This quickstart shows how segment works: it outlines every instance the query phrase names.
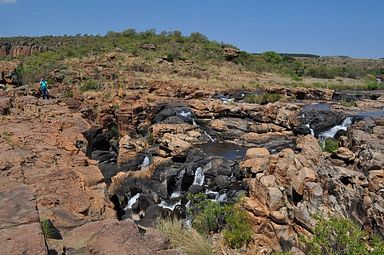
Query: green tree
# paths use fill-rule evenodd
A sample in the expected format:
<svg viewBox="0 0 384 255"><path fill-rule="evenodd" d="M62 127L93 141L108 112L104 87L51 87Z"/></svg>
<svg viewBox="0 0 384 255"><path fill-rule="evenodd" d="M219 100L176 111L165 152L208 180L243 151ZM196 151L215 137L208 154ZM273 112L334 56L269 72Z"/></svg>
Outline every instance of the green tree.
<svg viewBox="0 0 384 255"><path fill-rule="evenodd" d="M266 62L274 64L278 64L282 62L283 59L280 54L277 53L273 51L269 51L262 53L262 57Z"/></svg>
<svg viewBox="0 0 384 255"><path fill-rule="evenodd" d="M204 43L208 41L208 38L204 35L198 32L192 32L189 37L189 39L191 42L200 43Z"/></svg>
<svg viewBox="0 0 384 255"><path fill-rule="evenodd" d="M122 32L123 35L128 37L132 37L136 35L137 33L135 29L130 29L132 28L128 29L127 29Z"/></svg>

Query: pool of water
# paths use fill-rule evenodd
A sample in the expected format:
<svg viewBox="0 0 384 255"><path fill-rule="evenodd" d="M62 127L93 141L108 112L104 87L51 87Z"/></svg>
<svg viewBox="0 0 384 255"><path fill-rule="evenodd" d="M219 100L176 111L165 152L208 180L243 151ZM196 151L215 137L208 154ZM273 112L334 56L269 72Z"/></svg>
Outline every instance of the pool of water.
<svg viewBox="0 0 384 255"><path fill-rule="evenodd" d="M357 118L361 118L378 117L384 117L384 108L383 110L375 111L369 111L361 112L356 115Z"/></svg>
<svg viewBox="0 0 384 255"><path fill-rule="evenodd" d="M331 104L325 103L315 103L317 104L312 104L303 106L302 110L303 112L315 110L327 111L331 111L332 109L330 105Z"/></svg>
<svg viewBox="0 0 384 255"><path fill-rule="evenodd" d="M229 160L243 159L245 155L248 148L237 145L232 143L224 142L211 142L213 143L209 143L198 145L195 147L199 148L205 152L208 156L221 156Z"/></svg>

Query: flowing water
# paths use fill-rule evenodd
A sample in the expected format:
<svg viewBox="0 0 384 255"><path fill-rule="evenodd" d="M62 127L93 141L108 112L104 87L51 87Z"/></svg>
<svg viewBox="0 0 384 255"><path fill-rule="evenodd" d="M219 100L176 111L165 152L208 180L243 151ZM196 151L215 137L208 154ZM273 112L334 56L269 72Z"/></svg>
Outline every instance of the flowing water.
<svg viewBox="0 0 384 255"><path fill-rule="evenodd" d="M131 209L133 205L134 204L136 203L140 195L140 193L137 193L137 194L130 198L128 201L127 205L124 209L124 210Z"/></svg>
<svg viewBox="0 0 384 255"><path fill-rule="evenodd" d="M193 185L203 186L205 177L204 173L204 169L203 171L202 167L198 167L195 172L195 176L194 178Z"/></svg>
<svg viewBox="0 0 384 255"><path fill-rule="evenodd" d="M319 134L319 138L320 140L324 140L327 138L333 138L338 131L342 130L346 131L348 128L352 123L353 118L352 117L348 117L343 120L343 122L339 125L337 125L328 130L323 132Z"/></svg>
<svg viewBox="0 0 384 255"><path fill-rule="evenodd" d="M204 130L205 135L212 141L210 142L215 142L215 140L205 131Z"/></svg>
<svg viewBox="0 0 384 255"><path fill-rule="evenodd" d="M149 166L150 164L150 158L147 156L146 155L141 165L141 168L144 168Z"/></svg>

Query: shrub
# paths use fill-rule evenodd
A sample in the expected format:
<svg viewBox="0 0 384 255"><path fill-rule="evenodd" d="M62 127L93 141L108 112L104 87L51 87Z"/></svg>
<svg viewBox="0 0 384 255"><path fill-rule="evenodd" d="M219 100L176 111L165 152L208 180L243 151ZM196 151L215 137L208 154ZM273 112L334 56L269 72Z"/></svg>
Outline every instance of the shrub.
<svg viewBox="0 0 384 255"><path fill-rule="evenodd" d="M209 255L213 254L212 249L207 239L201 235L195 230L191 228L190 229L184 228L180 221L176 220L164 219L157 224L156 228L170 239L171 243L174 247L178 247L182 249L186 254L193 255Z"/></svg>
<svg viewBox="0 0 384 255"><path fill-rule="evenodd" d="M306 254L311 255L323 254L324 255L349 254L353 255L384 254L384 241L377 237L373 237L369 238L368 234L360 229L362 228L351 221L352 220L341 218L333 218L327 219L319 218L316 226L314 230L314 236L310 238L304 237L300 237L306 246L307 251Z"/></svg>
<svg viewBox="0 0 384 255"><path fill-rule="evenodd" d="M41 227L44 237L48 239L48 238L53 239L62 239L62 237L59 231L54 227L52 221L48 219L43 219L40 223Z"/></svg>
<svg viewBox="0 0 384 255"><path fill-rule="evenodd" d="M218 202L209 200L205 200L198 204L200 212L195 215L192 226L200 233L207 235L212 232L218 232L222 230L225 225L225 217L229 209L227 206L221 206Z"/></svg>
<svg viewBox="0 0 384 255"><path fill-rule="evenodd" d="M66 91L65 89L64 96L66 98L73 98L74 96L73 91L69 89L67 89Z"/></svg>
<svg viewBox="0 0 384 255"><path fill-rule="evenodd" d="M0 139L1 139L5 140L8 144L12 146L14 145L13 141L11 137L11 134L6 130L5 130L1 133L0 134Z"/></svg>
<svg viewBox="0 0 384 255"><path fill-rule="evenodd" d="M189 37L188 40L192 42L199 43L204 43L208 41L208 38L204 35L198 32L192 32Z"/></svg>
<svg viewBox="0 0 384 255"><path fill-rule="evenodd" d="M149 145L153 145L154 143L154 139L153 132L149 131L148 132L148 133L146 137L146 139Z"/></svg>
<svg viewBox="0 0 384 255"><path fill-rule="evenodd" d="M91 90L97 90L101 88L102 86L101 84L93 80L89 80L91 81L88 81L82 85L81 84L80 91L83 92Z"/></svg>
<svg viewBox="0 0 384 255"><path fill-rule="evenodd" d="M355 100L352 99L352 100L345 99L343 98L340 103L342 106L347 107L352 107L356 106Z"/></svg>
<svg viewBox="0 0 384 255"><path fill-rule="evenodd" d="M252 233L251 227L248 221L246 213L237 208L233 208L226 216L226 226L223 232L223 235L226 242L231 248L239 248L247 244L251 241L253 232Z"/></svg>
<svg viewBox="0 0 384 255"><path fill-rule="evenodd" d="M261 55L264 60L269 63L277 64L283 61L283 59L280 54L277 53L273 51L269 51L262 53L262 55Z"/></svg>
<svg viewBox="0 0 384 255"><path fill-rule="evenodd" d="M324 152L325 151L330 153L334 153L339 148L339 144L338 141L332 138L326 138L321 146Z"/></svg>
<svg viewBox="0 0 384 255"><path fill-rule="evenodd" d="M265 93L261 96L263 96L263 102L265 103L276 102L280 100L281 99L281 95L276 93Z"/></svg>
<svg viewBox="0 0 384 255"><path fill-rule="evenodd" d="M150 66L143 62L136 62L134 63L133 63L127 67L127 70L130 71L136 72L149 73L153 70L152 69Z"/></svg>
<svg viewBox="0 0 384 255"><path fill-rule="evenodd" d="M310 76L316 78L329 79L333 79L335 76L334 71L333 73L331 69L324 66L319 66L317 67L311 67L307 69L306 74L308 76Z"/></svg>
<svg viewBox="0 0 384 255"><path fill-rule="evenodd" d="M202 194L192 195L190 200L191 202L189 213L192 219L192 226L200 233L207 235L213 232L218 232L222 231L226 244L232 248L239 248L247 244L251 241L253 233L245 212L241 210L233 204L229 204L223 205L215 201L209 200L206 199L206 195Z"/></svg>
<svg viewBox="0 0 384 255"><path fill-rule="evenodd" d="M368 90L377 90L379 87L378 83L376 81L372 81L368 83L367 86Z"/></svg>
<svg viewBox="0 0 384 255"><path fill-rule="evenodd" d="M302 77L296 74L294 74L290 77L292 77L292 80L297 81L301 81L304 79Z"/></svg>
<svg viewBox="0 0 384 255"><path fill-rule="evenodd" d="M248 103L265 104L272 102L276 102L280 100L281 99L281 95L276 93L264 93L260 95L253 94L249 94L245 96L244 101Z"/></svg>

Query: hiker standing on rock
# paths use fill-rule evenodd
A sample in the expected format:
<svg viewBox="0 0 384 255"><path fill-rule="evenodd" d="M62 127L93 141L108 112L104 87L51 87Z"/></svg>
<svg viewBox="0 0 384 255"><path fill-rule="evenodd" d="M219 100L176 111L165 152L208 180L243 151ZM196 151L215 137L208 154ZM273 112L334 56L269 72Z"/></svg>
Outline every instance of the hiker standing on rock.
<svg viewBox="0 0 384 255"><path fill-rule="evenodd" d="M40 89L44 100L45 98L48 99L49 99L48 89L47 85L47 81L44 78L43 76L40 81Z"/></svg>

